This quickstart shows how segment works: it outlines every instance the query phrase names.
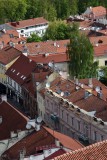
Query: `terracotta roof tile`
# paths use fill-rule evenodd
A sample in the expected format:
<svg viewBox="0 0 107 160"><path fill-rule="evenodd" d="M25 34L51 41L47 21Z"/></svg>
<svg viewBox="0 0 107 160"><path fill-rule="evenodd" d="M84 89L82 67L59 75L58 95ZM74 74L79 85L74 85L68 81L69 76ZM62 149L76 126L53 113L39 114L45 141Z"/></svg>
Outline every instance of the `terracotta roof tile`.
<svg viewBox="0 0 107 160"><path fill-rule="evenodd" d="M0 62L5 65L6 65L12 61L20 56L21 52L15 48L9 46L7 47L6 47L1 50L0 51Z"/></svg>
<svg viewBox="0 0 107 160"><path fill-rule="evenodd" d="M51 85L50 89L54 92L58 93L60 95L61 92L64 92L64 94L63 98L68 100L68 101L73 103L73 104L78 106L81 109L83 109L87 111L87 112L96 111L96 114L95 114L99 119L100 117L103 121L107 121L106 113L107 107L107 102L104 100L100 98L96 95L96 96L93 94L89 92L89 95L86 99L85 96L85 89L84 89L79 86L79 88L80 89L76 90L76 86L74 82L72 81L66 80L60 77L59 77L55 79ZM69 94L65 94L66 92ZM60 93L57 92L59 91Z"/></svg>
<svg viewBox="0 0 107 160"><path fill-rule="evenodd" d="M19 37L19 33L15 30L7 30L6 32L2 32L1 30L0 41L2 44L3 42L3 46L7 46L6 45L10 43L8 42L14 42L12 43L18 44L23 41L26 42L26 38L20 35Z"/></svg>
<svg viewBox="0 0 107 160"><path fill-rule="evenodd" d="M66 153L53 159L54 160L107 160L107 140L105 141L96 143L87 147L77 150L72 152Z"/></svg>
<svg viewBox="0 0 107 160"><path fill-rule="evenodd" d="M106 8L102 6L98 6L96 7L92 7L92 12L96 17L101 16L107 15L106 14Z"/></svg>
<svg viewBox="0 0 107 160"><path fill-rule="evenodd" d="M26 79L32 72L36 67L36 63L35 62L31 60L27 57L22 54L21 55L11 67L7 70L6 75L7 75L19 84L22 85L25 81Z"/></svg>
<svg viewBox="0 0 107 160"><path fill-rule="evenodd" d="M107 44L103 45L95 46L94 49L94 56L96 57L103 56L107 54Z"/></svg>
<svg viewBox="0 0 107 160"><path fill-rule="evenodd" d="M4 154L11 159L18 159L19 155L19 150L23 149L24 147L26 150L26 155L24 156L27 156L35 154L37 150L39 151L42 146L49 146L55 144L55 139L56 137L59 138L60 142L63 143L63 142L65 143L64 146L66 147L67 142L64 142L64 139L68 141L70 143L67 145L72 145L69 147L73 149L71 150L79 149L77 148L82 148L83 146L78 142L74 140L73 139L66 136L58 133L59 132L54 131L54 134L52 134L53 132L53 130L49 129L46 128L48 127L41 127L41 128L38 132L34 131L30 134L18 142L13 146L7 150Z"/></svg>
<svg viewBox="0 0 107 160"><path fill-rule="evenodd" d="M0 140L2 140L10 138L10 132L13 131L17 133L17 130L25 130L26 128L26 126L28 118L25 116L19 111L12 106L8 103L3 101L4 102L0 103L0 116L2 116L2 123L0 125Z"/></svg>
<svg viewBox="0 0 107 160"><path fill-rule="evenodd" d="M90 39L90 41L93 45L94 47L97 43L100 47L100 45L107 45L107 36L96 36L88 38Z"/></svg>
<svg viewBox="0 0 107 160"><path fill-rule="evenodd" d="M47 76L49 76L52 72L52 70L48 67L49 68L45 68L45 66L41 66L41 70L39 70L37 69L39 65L38 65L35 70L31 75L30 73L30 75L23 84L23 87L27 89L28 92L33 94L34 96L35 92L34 85L33 83L40 82L44 82L45 79L46 81ZM33 74L33 77L32 75Z"/></svg>
<svg viewBox="0 0 107 160"><path fill-rule="evenodd" d="M56 54L51 54L47 56L42 55L34 56L28 56L29 58L38 63L48 63L52 61L55 63L65 62L69 61L67 53L60 53Z"/></svg>
<svg viewBox="0 0 107 160"><path fill-rule="evenodd" d="M27 47L29 51L29 55L32 56L34 56L40 54L47 54L45 53L53 54L60 53L64 53L66 52L66 48L67 44L71 41L69 40L59 40L55 41L49 40L50 41L38 42L27 43L26 46ZM16 46L17 49L21 51L23 51L25 45L22 45L20 44Z"/></svg>
<svg viewBox="0 0 107 160"><path fill-rule="evenodd" d="M42 63L47 63L53 60L55 62L64 62L68 61L68 57L66 53L66 48L67 44L71 41L67 40L60 40L58 41L53 41L39 42L27 43L26 46L29 52L28 57L35 61L35 62ZM16 47L18 50L23 51L24 49L24 47L25 45L18 44L20 45L16 45Z"/></svg>
<svg viewBox="0 0 107 160"><path fill-rule="evenodd" d="M89 79L88 78L86 79L79 79L79 83L84 84L85 88L85 89L89 89L93 94L97 96L97 93L95 89L97 88L95 87L101 87L101 89L103 96L102 94L102 99L107 100L107 87L98 80L96 78L92 78L92 83L93 87L92 88L90 87L86 88L88 87L85 87L89 85Z"/></svg>
<svg viewBox="0 0 107 160"><path fill-rule="evenodd" d="M34 18L20 21L16 22L10 22L5 24L9 24L7 25L11 26L18 29L23 28L30 26L35 26L36 25L48 23L48 21L42 17L37 17L39 18Z"/></svg>
<svg viewBox="0 0 107 160"><path fill-rule="evenodd" d="M84 146L77 141L67 136L56 131L53 131L52 129L45 127L44 127L50 134L54 136L54 138L58 139L61 143L62 145L71 150L75 150L82 147Z"/></svg>

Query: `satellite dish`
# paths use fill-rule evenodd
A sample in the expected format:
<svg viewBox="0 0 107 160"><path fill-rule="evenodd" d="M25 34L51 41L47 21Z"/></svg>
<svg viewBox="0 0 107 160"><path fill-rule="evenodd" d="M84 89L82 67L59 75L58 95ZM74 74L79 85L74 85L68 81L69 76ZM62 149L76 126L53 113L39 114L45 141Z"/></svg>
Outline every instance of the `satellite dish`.
<svg viewBox="0 0 107 160"><path fill-rule="evenodd" d="M63 73L61 70L59 73L62 77Z"/></svg>
<svg viewBox="0 0 107 160"><path fill-rule="evenodd" d="M95 88L96 92L99 92L100 91L100 87L98 86Z"/></svg>
<svg viewBox="0 0 107 160"><path fill-rule="evenodd" d="M50 83L48 81L46 84L46 88L50 88Z"/></svg>
<svg viewBox="0 0 107 160"><path fill-rule="evenodd" d="M40 85L39 84L39 82L36 82L36 86Z"/></svg>
<svg viewBox="0 0 107 160"><path fill-rule="evenodd" d="M30 158L30 160L34 160L35 158L35 156L31 155Z"/></svg>
<svg viewBox="0 0 107 160"><path fill-rule="evenodd" d="M50 62L47 64L51 67L53 67L53 63L51 62Z"/></svg>
<svg viewBox="0 0 107 160"><path fill-rule="evenodd" d="M61 92L61 96L64 96L64 92Z"/></svg>
<svg viewBox="0 0 107 160"><path fill-rule="evenodd" d="M42 118L40 117L38 117L37 120L38 123L41 123L42 122Z"/></svg>
<svg viewBox="0 0 107 160"><path fill-rule="evenodd" d="M27 129L31 129L31 125L27 123L26 128Z"/></svg>

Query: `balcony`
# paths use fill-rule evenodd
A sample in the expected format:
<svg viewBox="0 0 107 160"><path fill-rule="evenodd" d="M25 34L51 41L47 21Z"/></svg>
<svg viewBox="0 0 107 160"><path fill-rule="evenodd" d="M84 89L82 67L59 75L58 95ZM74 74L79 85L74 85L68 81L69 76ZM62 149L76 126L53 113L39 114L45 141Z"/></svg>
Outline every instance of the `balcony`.
<svg viewBox="0 0 107 160"><path fill-rule="evenodd" d="M86 146L89 145L89 139L86 135L82 134L78 137L79 139L79 140L82 144Z"/></svg>
<svg viewBox="0 0 107 160"><path fill-rule="evenodd" d="M52 120L56 123L60 122L59 121L59 117L57 115L51 114L51 120Z"/></svg>

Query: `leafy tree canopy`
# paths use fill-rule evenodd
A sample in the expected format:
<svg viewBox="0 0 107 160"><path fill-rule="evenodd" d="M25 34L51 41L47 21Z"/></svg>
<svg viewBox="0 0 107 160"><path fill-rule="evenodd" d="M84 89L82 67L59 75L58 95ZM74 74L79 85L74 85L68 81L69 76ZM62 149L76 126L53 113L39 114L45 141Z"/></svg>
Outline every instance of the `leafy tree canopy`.
<svg viewBox="0 0 107 160"><path fill-rule="evenodd" d="M88 38L84 35L80 35L76 36L70 40L70 45L69 43L67 52L70 59L69 66L69 72L72 77L77 76L75 77L79 78L96 77L97 72L96 71L98 66L98 62L93 62L94 60L94 54L93 47Z"/></svg>
<svg viewBox="0 0 107 160"><path fill-rule="evenodd" d="M26 0L0 0L0 15L2 22L3 20L12 21L17 21L25 18L25 14L27 10L26 11L27 7Z"/></svg>
<svg viewBox="0 0 107 160"><path fill-rule="evenodd" d="M66 24L65 22L60 20L61 21L54 21L50 23L48 29L47 29L45 34L43 38L43 40L57 40L70 39L75 33L75 35L79 33L78 26L79 25L75 23L71 25Z"/></svg>
<svg viewBox="0 0 107 160"><path fill-rule="evenodd" d="M27 38L27 42L29 43L34 42L39 42L43 39L36 34L31 34L31 36Z"/></svg>

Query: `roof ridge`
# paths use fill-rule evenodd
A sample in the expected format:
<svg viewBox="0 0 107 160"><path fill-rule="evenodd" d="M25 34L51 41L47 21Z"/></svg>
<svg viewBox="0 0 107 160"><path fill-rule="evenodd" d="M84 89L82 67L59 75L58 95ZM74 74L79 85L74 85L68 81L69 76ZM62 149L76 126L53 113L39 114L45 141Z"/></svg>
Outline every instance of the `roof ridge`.
<svg viewBox="0 0 107 160"><path fill-rule="evenodd" d="M68 155L72 155L81 151L84 151L88 149L92 149L91 148L99 146L101 144L107 143L107 140L103 140L105 141L98 142L94 144L81 148L73 151L68 152L60 156L57 156L60 157L60 158L65 156ZM57 160L57 157L56 158L53 160Z"/></svg>

